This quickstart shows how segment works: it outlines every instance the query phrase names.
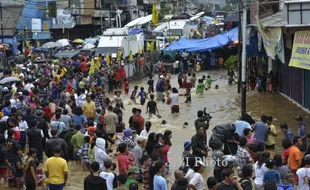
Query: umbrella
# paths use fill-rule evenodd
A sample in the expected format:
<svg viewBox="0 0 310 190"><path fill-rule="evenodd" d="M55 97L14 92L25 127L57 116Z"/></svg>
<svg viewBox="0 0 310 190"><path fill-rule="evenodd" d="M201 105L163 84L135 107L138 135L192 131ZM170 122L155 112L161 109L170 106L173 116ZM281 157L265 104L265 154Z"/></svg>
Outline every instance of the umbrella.
<svg viewBox="0 0 310 190"><path fill-rule="evenodd" d="M171 20L177 20L190 19L191 17L189 14L183 13L179 15L177 15L172 17Z"/></svg>
<svg viewBox="0 0 310 190"><path fill-rule="evenodd" d="M56 43L60 43L63 47L68 46L70 46L70 44L68 39L59 39L61 40L57 40Z"/></svg>
<svg viewBox="0 0 310 190"><path fill-rule="evenodd" d="M40 47L43 49L51 49L57 47L62 47L62 44L55 42L48 42L44 44Z"/></svg>
<svg viewBox="0 0 310 190"><path fill-rule="evenodd" d="M75 43L84 43L84 40L80 39L76 39L72 42Z"/></svg>
<svg viewBox="0 0 310 190"><path fill-rule="evenodd" d="M20 79L16 77L7 77L3 78L1 81L0 79L0 84L3 84L1 85L12 82L16 82L20 81Z"/></svg>
<svg viewBox="0 0 310 190"><path fill-rule="evenodd" d="M97 43L95 42L100 38L93 37L95 38L87 38L83 41L86 43L93 44Z"/></svg>
<svg viewBox="0 0 310 190"><path fill-rule="evenodd" d="M90 43L86 43L83 47L83 49L91 49L95 48L95 45L94 45Z"/></svg>

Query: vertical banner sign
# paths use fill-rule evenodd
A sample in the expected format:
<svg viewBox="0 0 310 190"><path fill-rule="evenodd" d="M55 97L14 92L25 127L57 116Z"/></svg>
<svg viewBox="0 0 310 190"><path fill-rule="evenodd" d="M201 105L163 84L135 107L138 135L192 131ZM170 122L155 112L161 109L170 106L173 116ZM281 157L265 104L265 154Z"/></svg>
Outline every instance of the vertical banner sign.
<svg viewBox="0 0 310 190"><path fill-rule="evenodd" d="M48 21L44 21L43 26L44 32L48 32L50 27L50 23Z"/></svg>
<svg viewBox="0 0 310 190"><path fill-rule="evenodd" d="M279 58L282 63L285 63L284 56L283 40L282 35L282 30L280 27L276 27L272 28L264 29L258 17L256 17L256 23L258 31L262 39L263 43L267 56L273 59L274 60L277 58Z"/></svg>
<svg viewBox="0 0 310 190"><path fill-rule="evenodd" d="M295 35L293 45L291 58L289 64L289 66L303 69L310 70L310 31L299 31L295 33Z"/></svg>
<svg viewBox="0 0 310 190"><path fill-rule="evenodd" d="M32 32L41 32L41 19L33 18L32 21Z"/></svg>

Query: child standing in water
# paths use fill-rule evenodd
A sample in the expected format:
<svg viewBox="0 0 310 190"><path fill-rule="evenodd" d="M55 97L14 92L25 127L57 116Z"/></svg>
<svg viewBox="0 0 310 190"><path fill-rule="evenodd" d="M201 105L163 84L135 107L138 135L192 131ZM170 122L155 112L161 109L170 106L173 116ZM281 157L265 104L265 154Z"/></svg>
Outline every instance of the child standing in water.
<svg viewBox="0 0 310 190"><path fill-rule="evenodd" d="M136 95L138 90L138 86L135 86L133 91L132 92L130 97L131 101L133 101L136 105Z"/></svg>
<svg viewBox="0 0 310 190"><path fill-rule="evenodd" d="M205 88L205 84L204 86L203 81L204 80L200 79L198 80L198 84L196 88L196 94L200 95L204 95L203 94Z"/></svg>
<svg viewBox="0 0 310 190"><path fill-rule="evenodd" d="M191 90L192 89L188 88L187 87L186 92L184 96L186 97L186 99L185 103L191 103Z"/></svg>
<svg viewBox="0 0 310 190"><path fill-rule="evenodd" d="M153 80L151 75L150 74L149 79L147 83L149 87L148 88L148 93L151 93L149 94L154 93L154 80Z"/></svg>
<svg viewBox="0 0 310 190"><path fill-rule="evenodd" d="M129 81L126 79L124 79L124 85L125 91L125 95L128 95L129 91Z"/></svg>
<svg viewBox="0 0 310 190"><path fill-rule="evenodd" d="M211 89L212 83L213 82L216 80L212 80L209 74L207 77L206 85L205 83L206 86L207 84L207 89Z"/></svg>
<svg viewBox="0 0 310 190"><path fill-rule="evenodd" d="M146 92L144 92L144 87L142 87L141 86L140 91L137 97L136 97L137 99L140 95L140 102L142 106L143 106L146 100L147 96Z"/></svg>

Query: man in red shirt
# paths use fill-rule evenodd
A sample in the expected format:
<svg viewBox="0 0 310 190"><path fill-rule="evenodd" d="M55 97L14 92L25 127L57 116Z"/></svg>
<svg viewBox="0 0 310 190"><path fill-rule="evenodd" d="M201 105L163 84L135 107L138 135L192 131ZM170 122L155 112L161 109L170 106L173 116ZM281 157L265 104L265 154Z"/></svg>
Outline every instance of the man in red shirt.
<svg viewBox="0 0 310 190"><path fill-rule="evenodd" d="M86 59L84 59L80 66L81 72L86 73L88 70Z"/></svg>
<svg viewBox="0 0 310 190"><path fill-rule="evenodd" d="M135 128L137 134L140 135L140 132L143 130L145 121L143 117L141 115L142 110L141 109L137 109L134 117L133 119L134 123L135 121L139 123L139 127L141 128Z"/></svg>
<svg viewBox="0 0 310 190"><path fill-rule="evenodd" d="M128 153L128 149L127 144L123 143L122 143L118 145L118 149L120 153L118 156L118 160L119 176L120 174L124 174L126 175L128 174L128 170L130 163L130 162L127 155Z"/></svg>
<svg viewBox="0 0 310 190"><path fill-rule="evenodd" d="M124 68L124 63L121 63L121 66L119 67L119 71L121 78L122 82L126 77L126 72Z"/></svg>
<svg viewBox="0 0 310 190"><path fill-rule="evenodd" d="M125 90L125 94L128 95L129 91L129 81L126 79L124 79L124 84L123 82Z"/></svg>

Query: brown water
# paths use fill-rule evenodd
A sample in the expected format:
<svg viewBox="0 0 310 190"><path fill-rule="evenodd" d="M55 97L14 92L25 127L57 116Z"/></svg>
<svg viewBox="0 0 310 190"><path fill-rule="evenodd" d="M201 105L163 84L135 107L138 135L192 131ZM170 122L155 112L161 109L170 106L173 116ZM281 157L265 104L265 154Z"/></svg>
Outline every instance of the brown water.
<svg viewBox="0 0 310 190"><path fill-rule="evenodd" d="M172 146L168 155L170 164L170 172L167 177L169 184L173 183L174 180L173 173L182 163L183 142L191 139L195 132L194 127L194 122L196 118L197 111L206 107L208 112L213 116L210 124L210 128L207 132L210 138L212 128L217 125L232 122L239 118L240 112L240 94L237 94L236 85L231 86L227 85L226 71L212 71L198 74L197 78L201 78L204 75L211 75L212 79L217 79L213 84L213 89L206 91L203 97L197 97L193 88L192 92L192 104L185 104L185 98L181 96L179 100L180 106L180 114L176 115L171 115L169 105L159 103L158 108L162 119L149 119L153 123L151 130L154 132L159 132L163 133L166 129L172 130ZM247 111L258 120L262 114L273 116L274 120L274 124L277 128L278 134L277 141L276 152L282 152L281 143L283 135L278 127L281 122L286 122L295 134L297 133L297 125L295 119L298 114L304 117L306 124L310 122L307 113L284 97L278 94L259 94L256 92L249 92L247 96ZM76 166L75 163L69 163L69 178L65 190L83 190L83 179L90 173L88 172L82 172L80 167ZM124 121L127 125L133 107L141 108L143 110L142 115L147 117L145 113L146 109L140 105L128 105L128 96L123 96L125 104ZM144 86L145 88L148 78L130 84L131 90L134 85ZM206 178L212 175L212 168L205 168L204 177ZM177 86L177 80L176 76L172 76L171 82L173 86ZM165 127L160 124L164 118L168 123ZM188 122L189 126L185 129L182 127L184 122ZM219 84L219 89L215 91L214 86ZM180 90L180 94L184 93L184 90ZM114 155L110 155L115 159Z"/></svg>

